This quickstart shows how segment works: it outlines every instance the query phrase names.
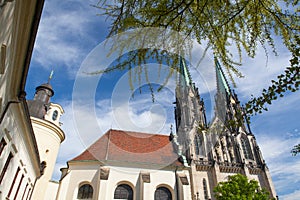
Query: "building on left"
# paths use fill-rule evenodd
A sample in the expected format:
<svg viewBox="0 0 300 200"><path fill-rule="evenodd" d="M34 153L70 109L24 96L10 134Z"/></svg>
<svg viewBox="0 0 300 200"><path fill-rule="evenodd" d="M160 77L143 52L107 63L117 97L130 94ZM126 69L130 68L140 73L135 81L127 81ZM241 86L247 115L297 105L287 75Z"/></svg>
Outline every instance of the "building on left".
<svg viewBox="0 0 300 200"><path fill-rule="evenodd" d="M50 84L43 84L38 87L33 101L26 101L25 85L31 57L38 26L44 4L44 0L0 0L0 199L44 199L36 196L43 195L46 189L38 189L39 185L48 183L51 177L54 165L59 145L64 139L64 134L60 127L59 120L59 116L63 113L63 109L57 104L49 103L50 97L54 94ZM50 149L44 142L45 138L52 145Z"/></svg>

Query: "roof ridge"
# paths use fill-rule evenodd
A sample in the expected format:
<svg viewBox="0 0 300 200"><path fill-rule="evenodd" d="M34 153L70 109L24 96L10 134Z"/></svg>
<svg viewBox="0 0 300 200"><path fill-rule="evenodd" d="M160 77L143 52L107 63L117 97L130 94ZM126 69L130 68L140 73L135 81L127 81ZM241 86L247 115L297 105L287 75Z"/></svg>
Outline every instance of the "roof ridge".
<svg viewBox="0 0 300 200"><path fill-rule="evenodd" d="M150 132L143 132L127 130L116 129L110 128L112 129L109 129L106 133L110 131L114 131L125 132L131 133L144 134L154 135L167 136L169 137L170 136L166 134L162 134Z"/></svg>

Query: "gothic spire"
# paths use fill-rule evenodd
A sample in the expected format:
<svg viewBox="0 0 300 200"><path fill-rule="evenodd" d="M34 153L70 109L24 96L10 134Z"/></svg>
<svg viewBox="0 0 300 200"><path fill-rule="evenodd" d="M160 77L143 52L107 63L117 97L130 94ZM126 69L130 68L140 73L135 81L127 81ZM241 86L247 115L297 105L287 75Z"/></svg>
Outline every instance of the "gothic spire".
<svg viewBox="0 0 300 200"><path fill-rule="evenodd" d="M230 110L229 105L229 99L231 95L231 90L227 81L224 73L219 62L218 61L216 57L214 59L215 63L216 75L217 91L215 100L216 106L215 108L216 114L218 118L219 119L224 122L227 121L228 117L228 111Z"/></svg>
<svg viewBox="0 0 300 200"><path fill-rule="evenodd" d="M179 73L180 71L179 78L179 85L184 86L190 86L192 85L192 81L191 76L188 69L184 58L180 58L180 69Z"/></svg>
<svg viewBox="0 0 300 200"><path fill-rule="evenodd" d="M218 92L220 92L224 94L230 95L231 91L230 87L223 71L219 62L215 56L214 61L215 59L216 74L217 88Z"/></svg>

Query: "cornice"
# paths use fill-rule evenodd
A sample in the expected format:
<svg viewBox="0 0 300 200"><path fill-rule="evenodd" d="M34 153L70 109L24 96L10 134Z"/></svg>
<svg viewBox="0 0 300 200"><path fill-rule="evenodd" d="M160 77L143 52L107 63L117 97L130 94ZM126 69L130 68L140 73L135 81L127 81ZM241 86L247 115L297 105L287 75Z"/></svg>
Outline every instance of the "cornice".
<svg viewBox="0 0 300 200"><path fill-rule="evenodd" d="M63 142L65 139L65 135L62 129L53 123L46 120L41 119L34 117L30 116L32 117L30 117L33 124L35 124L39 125L44 126L44 127L49 129L56 133L60 140L60 142Z"/></svg>

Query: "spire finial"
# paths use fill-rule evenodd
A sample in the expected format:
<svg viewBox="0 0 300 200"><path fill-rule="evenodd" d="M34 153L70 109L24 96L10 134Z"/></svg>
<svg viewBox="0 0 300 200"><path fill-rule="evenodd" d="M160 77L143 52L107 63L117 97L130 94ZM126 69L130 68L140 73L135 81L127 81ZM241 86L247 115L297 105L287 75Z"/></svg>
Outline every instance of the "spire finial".
<svg viewBox="0 0 300 200"><path fill-rule="evenodd" d="M52 70L48 78L48 82L47 83L49 84L51 79L52 79L54 71L55 70Z"/></svg>

